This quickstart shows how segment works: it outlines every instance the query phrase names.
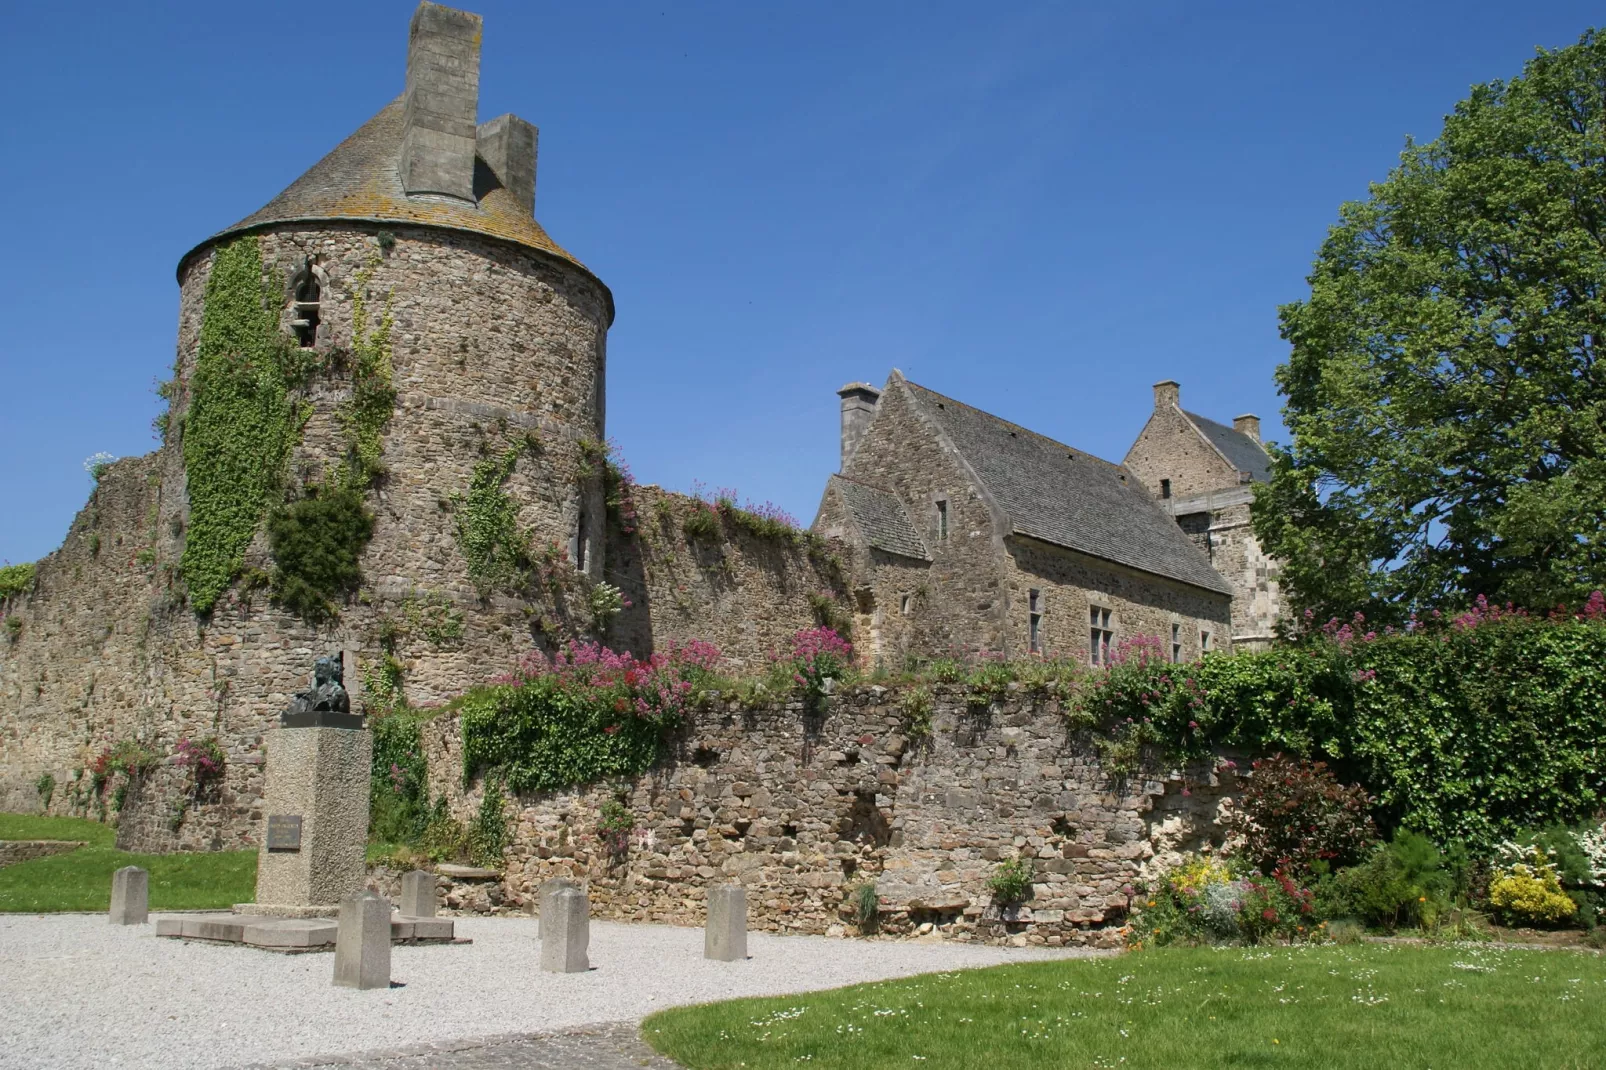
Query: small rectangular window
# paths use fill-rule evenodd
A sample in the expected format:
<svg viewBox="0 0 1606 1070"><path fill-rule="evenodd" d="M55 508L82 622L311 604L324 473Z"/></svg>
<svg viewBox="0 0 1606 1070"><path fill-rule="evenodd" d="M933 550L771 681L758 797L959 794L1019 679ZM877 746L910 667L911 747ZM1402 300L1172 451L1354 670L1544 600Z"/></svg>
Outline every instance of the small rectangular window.
<svg viewBox="0 0 1606 1070"><path fill-rule="evenodd" d="M1167 479L1160 480L1161 496L1164 499L1169 499L1171 496L1171 481Z"/></svg>
<svg viewBox="0 0 1606 1070"><path fill-rule="evenodd" d="M1042 622L1041 597L1040 591L1032 588L1029 592L1029 652L1034 653L1041 653L1042 649L1041 622Z"/></svg>
<svg viewBox="0 0 1606 1070"><path fill-rule="evenodd" d="M1094 665L1109 664L1110 652L1114 634L1111 624L1111 610L1102 607L1090 606L1090 663Z"/></svg>
<svg viewBox="0 0 1606 1070"><path fill-rule="evenodd" d="M1210 645L1211 635L1208 630L1201 630L1200 635L1200 645L1201 653L1208 653L1211 649Z"/></svg>
<svg viewBox="0 0 1606 1070"><path fill-rule="evenodd" d="M1180 624L1173 623L1171 627L1171 661L1179 664L1182 660L1182 646L1180 636Z"/></svg>
<svg viewBox="0 0 1606 1070"><path fill-rule="evenodd" d="M912 599L910 594L902 594L900 597L900 612L905 616L910 615L912 607Z"/></svg>
<svg viewBox="0 0 1606 1070"><path fill-rule="evenodd" d="M939 498L936 502L938 539L946 539L948 535L948 500Z"/></svg>

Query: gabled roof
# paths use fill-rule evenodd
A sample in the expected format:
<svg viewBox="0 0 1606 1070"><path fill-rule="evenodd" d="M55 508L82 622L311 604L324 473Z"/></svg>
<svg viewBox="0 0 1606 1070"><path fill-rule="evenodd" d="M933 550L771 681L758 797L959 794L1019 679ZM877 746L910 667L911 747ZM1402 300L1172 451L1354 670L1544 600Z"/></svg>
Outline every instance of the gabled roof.
<svg viewBox="0 0 1606 1070"><path fill-rule="evenodd" d="M930 555L924 540L911 520L902 502L892 493L837 475L831 475L829 484L838 491L851 520L871 547L917 560L930 561Z"/></svg>
<svg viewBox="0 0 1606 1070"><path fill-rule="evenodd" d="M181 259L180 267L193 253L231 235L281 223L341 220L421 225L468 232L512 242L567 262L592 275L583 264L549 237L541 226L507 189L493 188L474 205L445 198L409 197L403 190L399 171L403 126L403 98L397 97L261 209L200 243ZM612 319L612 297L603 285Z"/></svg>
<svg viewBox="0 0 1606 1070"><path fill-rule="evenodd" d="M1233 590L1211 566L1202 552L1125 469L945 396L904 380L919 409L941 430L1004 514L1013 532L1229 596Z"/></svg>
<svg viewBox="0 0 1606 1070"><path fill-rule="evenodd" d="M1271 472L1269 456L1262 445L1247 435L1233 428L1184 410L1183 414L1216 448L1236 470L1250 473L1252 481L1265 482L1270 480Z"/></svg>

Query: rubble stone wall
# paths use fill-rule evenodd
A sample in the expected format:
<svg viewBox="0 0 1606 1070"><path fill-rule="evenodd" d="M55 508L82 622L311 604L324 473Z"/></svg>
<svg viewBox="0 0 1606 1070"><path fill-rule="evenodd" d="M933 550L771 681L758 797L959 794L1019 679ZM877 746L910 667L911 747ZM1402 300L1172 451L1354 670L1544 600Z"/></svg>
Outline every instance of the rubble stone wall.
<svg viewBox="0 0 1606 1070"><path fill-rule="evenodd" d="M528 912L544 879L567 875L587 882L595 917L701 925L708 885L738 881L748 887L751 926L770 931L835 934L855 931L850 894L866 883L875 885L881 930L898 934L928 924L952 938L1054 945L1117 943L1134 883L1159 860L1223 843L1237 776L1217 763L1119 776L1101 767L1089 739L1068 731L1057 701L1018 692L992 707L971 706L961 688L932 687L929 731L908 703L909 688L855 687L831 696L817 713L797 703L750 711L722 701L698 713L675 741L669 760L635 781L513 799L511 836L500 888L467 904L470 909ZM458 721L448 713L423 729L433 794L445 795L458 819L471 821L485 789L483 781L463 790ZM1029 858L1035 871L1033 895L1022 904L996 905L986 887L1001 860ZM601 807L617 798L636 818L627 850L614 855L596 833Z"/></svg>

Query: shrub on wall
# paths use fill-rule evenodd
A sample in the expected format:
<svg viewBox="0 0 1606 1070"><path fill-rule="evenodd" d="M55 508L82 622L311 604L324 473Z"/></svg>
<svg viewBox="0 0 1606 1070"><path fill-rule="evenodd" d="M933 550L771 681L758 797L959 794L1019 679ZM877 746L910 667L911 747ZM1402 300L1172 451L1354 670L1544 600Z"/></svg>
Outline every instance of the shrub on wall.
<svg viewBox="0 0 1606 1070"><path fill-rule="evenodd" d="M374 516L365 508L361 492L352 486L308 486L306 496L276 511L269 517L268 534L275 565L270 585L274 601L312 623L320 623L339 615L337 600L356 592L361 583L360 557L374 531Z"/></svg>
<svg viewBox="0 0 1606 1070"><path fill-rule="evenodd" d="M1082 715L1115 733L1132 732L1177 757L1202 757L1221 745L1260 754L1277 751L1326 760L1345 780L1357 780L1374 796L1377 817L1388 827L1410 826L1442 845L1461 841L1485 851L1520 828L1581 820L1606 805L1606 767L1598 759L1599 740L1606 737L1606 606L1597 595L1579 614L1540 619L1482 606L1456 618L1425 622L1403 632L1366 633L1363 620L1336 627L1301 644L1253 654L1213 654L1189 665L1139 659L1115 666L1085 689L1077 701Z"/></svg>
<svg viewBox="0 0 1606 1070"><path fill-rule="evenodd" d="M517 672L488 687L477 689L460 699L464 782L481 773L495 773L513 791L552 791L608 778L636 776L646 771L658 756L665 734L681 723L696 691L710 676L719 654L710 644L694 642L642 660L592 643L572 642L551 659L535 651L522 660Z"/></svg>
<svg viewBox="0 0 1606 1070"><path fill-rule="evenodd" d="M22 594L31 586L35 573L36 566L32 563L0 565L0 601Z"/></svg>

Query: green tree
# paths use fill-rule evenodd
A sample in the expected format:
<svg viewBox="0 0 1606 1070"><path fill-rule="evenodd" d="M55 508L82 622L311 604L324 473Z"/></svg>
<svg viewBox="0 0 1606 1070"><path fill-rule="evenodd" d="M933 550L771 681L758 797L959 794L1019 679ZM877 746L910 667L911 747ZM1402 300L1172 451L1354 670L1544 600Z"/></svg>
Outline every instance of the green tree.
<svg viewBox="0 0 1606 1070"><path fill-rule="evenodd" d="M1398 167L1363 200L1343 205L1309 276L1310 297L1280 309L1281 333L1293 350L1276 374L1293 445L1274 450L1274 475L1254 502L1255 529L1264 546L1284 561L1283 581L1295 606L1325 617L1365 609L1372 618L1395 619L1420 606L1459 604L1478 594L1535 608L1579 601L1606 579L1606 370L1598 366L1606 305L1606 42L1592 30L1571 47L1539 53L1516 79L1476 86L1430 143L1407 142Z"/></svg>

